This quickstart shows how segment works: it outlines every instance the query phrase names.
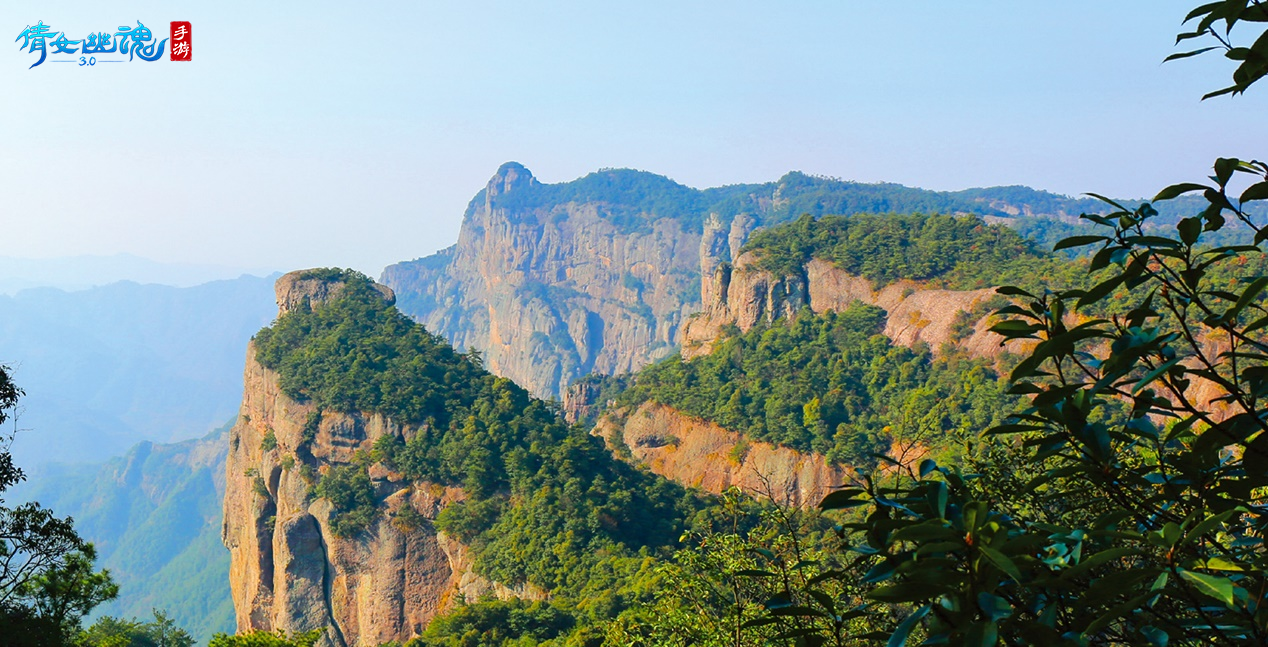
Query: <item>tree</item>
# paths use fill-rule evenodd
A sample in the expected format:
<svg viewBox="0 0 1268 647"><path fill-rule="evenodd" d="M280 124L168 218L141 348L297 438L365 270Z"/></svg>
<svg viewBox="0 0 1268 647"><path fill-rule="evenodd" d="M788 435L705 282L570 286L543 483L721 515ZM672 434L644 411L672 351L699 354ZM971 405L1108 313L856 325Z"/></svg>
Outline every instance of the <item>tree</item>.
<svg viewBox="0 0 1268 647"><path fill-rule="evenodd" d="M91 627L83 631L76 639L76 644L80 647L192 647L195 641L187 632L176 626L174 621L164 613L155 609L153 621L145 622L136 619L126 620L107 616L99 618Z"/></svg>
<svg viewBox="0 0 1268 647"><path fill-rule="evenodd" d="M78 630L81 617L98 604L115 596L117 591L107 571L93 572L92 565L95 554L93 547L77 535L69 518L59 518L36 503L28 503L12 508L0 505L0 634L8 641L6 645L59 646L68 643ZM3 437L0 453L0 504L5 491L25 479L24 472L14 464L9 448L14 431ZM7 367L0 366L0 425L7 421L23 393L11 380Z"/></svg>
<svg viewBox="0 0 1268 647"><path fill-rule="evenodd" d="M208 647L312 647L321 636L324 630L315 630L300 634L288 636L280 630L275 633L258 630L251 633L234 636L223 634L216 634L209 643Z"/></svg>
<svg viewBox="0 0 1268 647"><path fill-rule="evenodd" d="M847 519L839 531L846 550L858 554L874 608L896 610L905 617L883 632L889 646L913 644L990 645L1268 645L1268 409L1262 399L1268 397L1268 277L1246 272L1247 261L1262 253L1268 229L1245 211L1247 203L1268 199L1268 163L1218 158L1210 182L1178 184L1160 191L1153 204L1200 191L1206 206L1172 227L1157 223L1158 213L1150 202L1131 209L1104 198L1109 213L1082 216L1099 231L1066 239L1057 248L1097 247L1089 268L1096 280L1084 288L1052 291L1000 289L1017 301L997 313L1008 318L992 329L1031 348L1010 375L1011 392L1028 398L1028 406L984 436L989 459L960 468L926 460L917 468L893 470L827 496L822 509L863 511ZM1241 62L1231 86L1207 95L1239 94L1268 73L1268 35L1262 34L1250 48L1233 47L1228 37L1236 23L1268 23L1268 9L1257 1L1233 0L1202 5L1188 16L1199 24L1179 40L1209 35L1221 44L1171 57L1180 58L1223 47L1228 58ZM1253 232L1254 245L1213 247L1202 242L1231 227ZM791 615L818 618L830 613L808 586L807 604ZM801 635L804 644L827 644L828 634Z"/></svg>
<svg viewBox="0 0 1268 647"><path fill-rule="evenodd" d="M1233 45L1232 33L1237 24L1252 23L1268 23L1268 6L1259 0L1224 0L1204 4L1191 11L1185 18L1184 24L1195 23L1192 31L1180 33L1177 37L1177 44L1191 39L1202 38L1213 40L1216 44L1169 56L1166 60L1177 60L1215 50L1223 50L1226 58L1239 62L1233 73L1233 84L1205 95L1203 99L1228 94L1242 94L1253 84L1268 74L1268 31L1262 31L1249 47ZM1222 23L1223 31L1218 28Z"/></svg>

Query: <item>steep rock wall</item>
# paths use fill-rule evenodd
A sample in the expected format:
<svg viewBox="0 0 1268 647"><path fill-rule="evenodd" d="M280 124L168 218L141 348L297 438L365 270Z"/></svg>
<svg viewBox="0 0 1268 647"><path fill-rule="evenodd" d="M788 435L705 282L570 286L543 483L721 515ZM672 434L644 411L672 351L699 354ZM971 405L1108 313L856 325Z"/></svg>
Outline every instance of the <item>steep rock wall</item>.
<svg viewBox="0 0 1268 647"><path fill-rule="evenodd" d="M392 640L404 641L421 633L430 619L465 597L530 595L535 592L513 591L473 574L465 547L435 530L430 523L447 503L464 498L461 489L409 482L378 463L368 469L380 501L378 517L367 531L354 537L340 537L330 529L331 505L312 495L314 475L350 461L385 433L408 438L415 430L376 414L319 412L313 404L296 401L281 391L277 374L258 364L253 344L247 348L244 394L239 419L229 433L222 538L230 553L230 582L238 631L283 629L288 632L325 629L320 645L343 647L379 645ZM297 272L277 281L278 303L283 312L306 299L315 304L339 292L338 282L304 280ZM408 505L425 520L412 528L393 520Z"/></svg>
<svg viewBox="0 0 1268 647"><path fill-rule="evenodd" d="M695 419L669 407L655 403L645 403L623 417L607 416L598 423L593 432L607 439L611 447L616 440L625 444L634 462L644 465L653 472L682 484L717 494L735 486L748 493L770 498L780 503L797 506L816 505L833 488L843 484L849 475L845 468L828 463L822 455L808 454L762 442L748 441L739 434L709 422Z"/></svg>
<svg viewBox="0 0 1268 647"><path fill-rule="evenodd" d="M557 397L570 382L592 372L612 374L632 371L674 352L683 320L698 310L701 266L710 270L742 244L756 224L750 216L738 216L725 226L715 217L707 219L701 233L688 230L675 218L646 219L635 227L607 215L610 204L572 201L542 206L519 204L515 200L538 183L523 165L505 164L472 203L463 223L457 244L433 256L387 267L381 279L399 294L399 308L460 349L479 349L490 371L512 379L540 397Z"/></svg>
<svg viewBox="0 0 1268 647"><path fill-rule="evenodd" d="M884 333L896 343L909 346L923 341L936 351L947 342L957 343L974 355L991 357L999 354L1001 338L988 330L990 324L984 316L971 324L972 330L959 339L953 330L961 312L970 312L996 295L993 288L965 291L929 289L911 281L900 281L875 291L869 279L849 274L827 261L815 258L808 262L799 273L781 277L759 267L757 258L752 252L742 254L733 265L719 264L702 286L703 311L686 322L682 337L682 354L685 359L707 354L725 327L733 325L745 332L759 323L793 315L806 306L817 313L843 310L856 300L885 309L888 315Z"/></svg>

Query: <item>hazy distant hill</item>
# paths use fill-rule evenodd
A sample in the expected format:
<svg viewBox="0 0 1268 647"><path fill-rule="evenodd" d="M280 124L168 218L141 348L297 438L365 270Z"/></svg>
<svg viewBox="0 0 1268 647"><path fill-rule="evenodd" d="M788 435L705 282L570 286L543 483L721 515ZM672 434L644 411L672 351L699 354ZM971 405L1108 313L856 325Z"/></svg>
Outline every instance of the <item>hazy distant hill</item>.
<svg viewBox="0 0 1268 647"><path fill-rule="evenodd" d="M120 598L97 609L94 614L146 618L153 607L169 611L180 626L192 632L204 645L214 631L233 631L233 611L228 579L229 555L220 540L225 457L228 447L227 426L203 438L173 444L139 443L123 456L98 465L51 465L30 471L29 480L14 491L18 500L36 500L63 516L72 516L80 535L97 545L100 567L109 568L120 587Z"/></svg>
<svg viewBox="0 0 1268 647"><path fill-rule="evenodd" d="M26 290L14 296L0 296L0 362L13 367L15 380L25 391L18 427L30 430L19 434L13 449L19 464L29 467L42 462L100 461L120 454L141 440L172 441L201 436L235 413L240 398L244 346L249 337L271 321L275 309L271 278L244 277L186 288L121 283L75 292L46 289Z"/></svg>
<svg viewBox="0 0 1268 647"><path fill-rule="evenodd" d="M68 290L79 290L121 281L188 287L212 281L236 278L244 274L268 275L268 271L207 264L175 263L159 262L129 254L87 255L51 258L29 258L0 256L0 294L14 294L20 290L38 287L50 287Z"/></svg>

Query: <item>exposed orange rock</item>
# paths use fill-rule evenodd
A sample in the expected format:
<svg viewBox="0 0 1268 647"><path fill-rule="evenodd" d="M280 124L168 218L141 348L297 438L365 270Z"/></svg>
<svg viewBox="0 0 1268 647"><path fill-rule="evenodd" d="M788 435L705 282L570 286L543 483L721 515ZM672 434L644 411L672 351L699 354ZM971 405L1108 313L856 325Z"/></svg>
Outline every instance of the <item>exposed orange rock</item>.
<svg viewBox="0 0 1268 647"><path fill-rule="evenodd" d="M609 416L600 421L593 432L608 439L609 445L618 440L628 447L634 461L647 467L653 472L682 484L718 494L732 487L785 504L797 506L816 505L832 488L841 486L849 477L846 468L829 463L822 455L805 454L769 443L750 441L713 423L693 418L669 407L655 403L646 403L626 415L623 420Z"/></svg>
<svg viewBox="0 0 1268 647"><path fill-rule="evenodd" d="M994 288L965 291L930 289L912 281L900 281L875 291L869 279L849 274L823 259L811 259L799 273L781 277L759 267L757 255L747 251L733 265L719 264L702 287L703 311L687 321L682 334L682 354L685 359L707 354L725 326L734 325L745 332L757 324L791 316L806 307L817 313L843 310L856 300L880 307L888 312L885 334L897 343L910 346L923 341L936 352L946 343L956 343L974 355L992 357L1000 355L1002 338L988 330L990 325L984 317L975 322L971 333L962 339L955 339L952 328L962 312L970 312L995 295Z"/></svg>

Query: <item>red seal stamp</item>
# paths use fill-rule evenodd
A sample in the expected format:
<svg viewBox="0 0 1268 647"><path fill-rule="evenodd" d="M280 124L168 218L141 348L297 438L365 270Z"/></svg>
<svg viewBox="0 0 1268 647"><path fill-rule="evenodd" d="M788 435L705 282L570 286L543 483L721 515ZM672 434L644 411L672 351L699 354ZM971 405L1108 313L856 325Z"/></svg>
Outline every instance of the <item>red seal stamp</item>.
<svg viewBox="0 0 1268 647"><path fill-rule="evenodd" d="M192 61L192 26L190 22L186 21L172 21L170 24L170 61Z"/></svg>

